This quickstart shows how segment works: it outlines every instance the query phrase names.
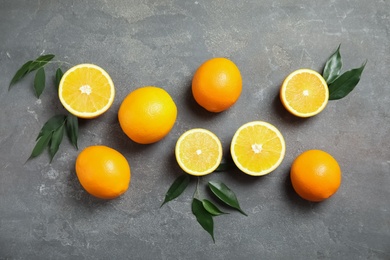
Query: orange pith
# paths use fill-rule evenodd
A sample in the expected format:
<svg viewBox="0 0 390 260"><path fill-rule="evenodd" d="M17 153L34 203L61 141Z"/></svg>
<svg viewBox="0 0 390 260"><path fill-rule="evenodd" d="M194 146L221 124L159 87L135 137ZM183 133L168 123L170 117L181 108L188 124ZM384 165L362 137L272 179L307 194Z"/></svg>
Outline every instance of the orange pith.
<svg viewBox="0 0 390 260"><path fill-rule="evenodd" d="M233 160L239 169L245 173L250 175L257 176L268 174L277 168L283 160L285 152L285 143L282 135L276 127L266 122L258 121L254 121L245 124L238 129L233 137L231 145L231 152Z"/></svg>
<svg viewBox="0 0 390 260"><path fill-rule="evenodd" d="M287 110L293 114L300 117L308 117L313 116L321 112L325 107L328 102L329 96L329 90L326 82L320 74L310 69L301 69L293 72L285 79L281 87L280 92L281 101Z"/></svg>
<svg viewBox="0 0 390 260"><path fill-rule="evenodd" d="M83 118L92 118L102 114L112 105L114 99L115 93L114 85L109 75L101 68L92 64L80 64L68 70L63 76L60 82L59 91L59 97L61 102L68 111L76 116Z"/></svg>
<svg viewBox="0 0 390 260"><path fill-rule="evenodd" d="M222 146L220 141L216 135L206 129L196 128L187 131L179 138L176 144L175 151L176 158L179 165L184 171L192 175L199 176L208 174L214 171L220 164L222 157Z"/></svg>

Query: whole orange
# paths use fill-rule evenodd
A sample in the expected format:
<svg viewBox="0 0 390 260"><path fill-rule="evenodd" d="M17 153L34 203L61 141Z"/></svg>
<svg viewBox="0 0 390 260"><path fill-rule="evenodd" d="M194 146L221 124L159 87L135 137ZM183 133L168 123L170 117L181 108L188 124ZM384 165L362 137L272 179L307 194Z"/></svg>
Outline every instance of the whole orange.
<svg viewBox="0 0 390 260"><path fill-rule="evenodd" d="M338 162L329 154L320 150L309 150L304 152L295 159L291 167L290 176L294 190L304 199L315 202L319 202L328 198L334 194L338 189L341 183L341 172Z"/></svg>
<svg viewBox="0 0 390 260"><path fill-rule="evenodd" d="M192 91L194 98L199 105L211 112L221 112L231 107L239 98L242 90L242 79L241 74L237 66L229 59L220 57L216 58L213 58L203 63L197 70L194 75L192 82Z"/></svg>
<svg viewBox="0 0 390 260"><path fill-rule="evenodd" d="M87 192L96 197L103 199L112 199L117 197L124 193L129 187L131 175L130 168L127 160L122 154L115 150L106 146L89 146L82 151L77 157L75 167L77 176L80 183Z"/></svg>
<svg viewBox="0 0 390 260"><path fill-rule="evenodd" d="M123 101L118 112L118 117L121 128L128 137L137 143L146 144L157 142L167 135L173 127L177 117L177 108L172 98L164 89L152 86L145 86L137 89L131 92Z"/></svg>

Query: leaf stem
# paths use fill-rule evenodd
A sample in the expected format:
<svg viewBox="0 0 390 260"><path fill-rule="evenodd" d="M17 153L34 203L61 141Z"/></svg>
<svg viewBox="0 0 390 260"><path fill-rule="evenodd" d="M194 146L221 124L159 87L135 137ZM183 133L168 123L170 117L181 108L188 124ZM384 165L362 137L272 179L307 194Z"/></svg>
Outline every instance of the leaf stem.
<svg viewBox="0 0 390 260"><path fill-rule="evenodd" d="M51 60L53 61L49 61L48 64L59 64L59 66L63 65L64 64L71 67L76 66L73 64L65 61L57 60Z"/></svg>
<svg viewBox="0 0 390 260"><path fill-rule="evenodd" d="M199 185L200 183L200 177L197 177L197 181L196 186L193 197L194 198L201 200L200 199Z"/></svg>

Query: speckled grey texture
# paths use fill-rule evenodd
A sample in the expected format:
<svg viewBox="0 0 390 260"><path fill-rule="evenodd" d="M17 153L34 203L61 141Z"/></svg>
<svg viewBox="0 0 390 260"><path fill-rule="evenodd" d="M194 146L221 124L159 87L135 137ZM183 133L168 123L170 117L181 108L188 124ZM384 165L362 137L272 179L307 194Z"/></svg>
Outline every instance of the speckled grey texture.
<svg viewBox="0 0 390 260"><path fill-rule="evenodd" d="M0 259L390 259L390 74L390 1L325 1L185 0L43 1L1 0L0 7ZM90 197L82 188L75 177L74 165L78 152L65 139L52 163L46 154L25 163L35 144L34 140L45 121L55 114L64 112L57 98L52 76L59 63L47 66L48 88L37 101L31 87L33 76L28 76L8 92L8 85L15 72L25 61L52 52L65 70L72 65L88 62L101 66L112 76L117 92L113 107L98 119L80 121L79 148L100 144L113 147L125 155L131 165L132 177L130 188L122 197L107 202ZM235 212L215 218L215 245L191 213L190 204L194 187L192 183L182 196L160 208L165 193L172 182L181 172L175 161L173 151L176 140L186 130L196 127L207 128L219 135L227 155L232 135L239 126L252 120L264 120L278 127L286 139L287 153L280 167L265 177L255 178L244 175L237 170L209 175L201 180L201 196L210 197L204 186L208 180L222 180L235 191L248 217ZM306 67L321 71L326 59L340 44L345 70L360 66L368 58L368 62L358 87L346 99L330 102L321 114L310 119L298 119L286 112L279 101L278 90L283 79L293 70ZM171 133L161 141L152 145L136 145L122 133L117 120L117 111L122 100L131 90L144 85L158 85L170 92L178 107L178 119ZM217 56L227 56L239 66L243 79L243 92L238 102L229 110L219 114L208 113L197 105L191 95L190 84L194 71L204 60ZM295 157L307 149L322 149L333 155L339 162L343 172L342 185L334 197L322 203L310 203L302 200L293 192L289 179L289 168Z"/></svg>

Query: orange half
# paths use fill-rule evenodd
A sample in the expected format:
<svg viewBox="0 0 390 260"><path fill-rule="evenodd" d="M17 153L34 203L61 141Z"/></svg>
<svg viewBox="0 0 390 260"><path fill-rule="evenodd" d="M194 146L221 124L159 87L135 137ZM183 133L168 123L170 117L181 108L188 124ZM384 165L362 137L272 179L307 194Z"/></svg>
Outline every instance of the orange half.
<svg viewBox="0 0 390 260"><path fill-rule="evenodd" d="M322 111L328 103L329 93L328 85L324 79L318 72L308 69L300 69L291 73L284 81L280 90L280 97L283 104L290 113L299 117L310 117L316 115Z"/></svg>
<svg viewBox="0 0 390 260"><path fill-rule="evenodd" d="M60 82L59 89L59 98L64 108L74 115L81 118L93 118L98 116L107 111L114 101L115 91L114 85L112 80L106 71L96 65L90 64L80 64L69 69L63 76Z"/></svg>
<svg viewBox="0 0 390 260"><path fill-rule="evenodd" d="M242 125L235 133L232 140L230 149L233 161L240 170L248 175L257 176L265 175L276 169L281 163L284 157L286 148L284 138L278 129L269 123L261 121L254 121Z"/></svg>
<svg viewBox="0 0 390 260"><path fill-rule="evenodd" d="M222 146L220 141L216 135L208 130L199 128L188 130L188 131L181 135L176 144L175 151L176 160L182 169L189 174L197 176L203 176L211 173L220 165L222 157Z"/></svg>

